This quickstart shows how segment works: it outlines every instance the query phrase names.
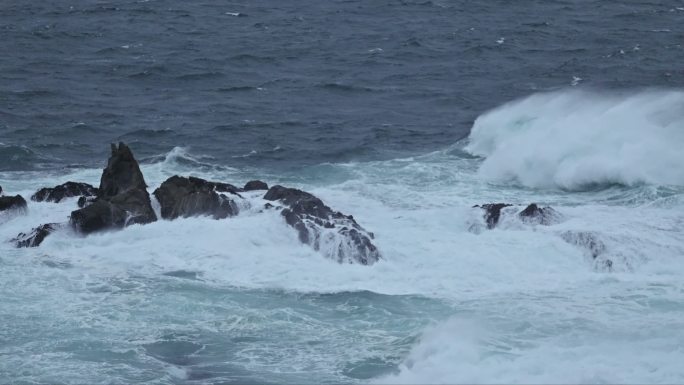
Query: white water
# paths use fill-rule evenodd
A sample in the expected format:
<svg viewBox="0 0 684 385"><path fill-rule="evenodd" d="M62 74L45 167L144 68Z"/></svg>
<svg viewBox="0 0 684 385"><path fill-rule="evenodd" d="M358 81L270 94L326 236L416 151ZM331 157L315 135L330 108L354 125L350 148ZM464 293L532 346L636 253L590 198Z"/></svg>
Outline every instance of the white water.
<svg viewBox="0 0 684 385"><path fill-rule="evenodd" d="M597 94L584 91L563 92L536 94L524 99L507 104L479 117L475 122L470 138L469 151L487 158L481 168L481 175L490 179L504 181L512 180L531 187L560 187L570 189L579 189L592 184L604 185L613 183L631 185L642 183L684 185L684 152L681 147L684 142L684 91L651 91L628 95Z"/></svg>
<svg viewBox="0 0 684 385"><path fill-rule="evenodd" d="M273 328L328 342L317 349L301 346L286 355L281 347L256 342L238 356L241 367L262 373L273 381L354 382L339 368L352 361L379 359L398 366L395 372L373 376L372 381L385 383L548 382L670 383L684 381L684 280L684 192L681 169L665 169L647 179L648 171L678 159L667 150L684 143L675 131L681 121L671 115L645 133L629 127L622 137L596 123L591 111L613 117L608 106L632 113L630 121L660 110L644 102L679 104L679 93L643 94L623 99L574 93L539 95L502 107L478 119L468 149L490 156L484 160L464 157L461 146L415 158L352 164L319 165L294 176L275 176L249 170L193 165L198 160L177 149L164 161L142 167L151 191L169 176L179 172L237 184L256 177L309 190L334 208L353 215L367 229L374 232L384 259L371 267L337 264L298 242L296 234L277 213L247 210L237 217L219 221L203 218L165 221L82 238L66 232L54 234L39 248L17 250L7 243L0 244L0 278L6 314L39 314L42 307L67 324L76 316L85 327L102 324L114 346L124 340L133 347L159 339L169 319L180 318L180 330L229 336L239 330L273 334ZM116 289L118 294L99 297L88 290L112 281L137 282L180 270L198 273L209 293L230 288L282 290L295 296L282 311L288 314L286 324L268 322L279 315L225 294L225 299L200 297L191 301L226 307L252 321L213 319L211 307L191 312L159 303L150 283L131 283L135 289ZM132 363L105 369L41 346L40 338L57 338L63 326L53 324L33 343L0 347L2 377L40 380L78 378L85 380L116 378L123 382L148 377ZM400 314L412 314L405 325L388 325L397 315L376 314L322 321L307 311L298 296L309 293L357 292L363 290L390 295L418 295L430 300L400 307ZM553 205L564 217L553 226L529 226L510 219L493 231L484 230L480 212L471 205L500 201L521 204L535 202ZM10 238L41 223L65 220L76 204L74 199L60 204L30 202L28 215L2 219L0 239ZM38 188L72 180L97 183L100 170L86 170L67 175L1 173L0 182L6 193L29 195ZM611 273L558 235L565 231L590 231L599 234L614 265ZM586 192L523 188L502 183L512 172L523 185L540 186L540 173L565 189L606 182L651 183ZM520 142L548 143L542 127L565 136L554 145L560 153L576 154L573 165L593 164L593 174L573 174L568 162L543 148L540 156ZM510 127L523 111L536 110L556 112L555 120L543 113L538 121L553 122L563 117L559 106L570 103L580 107L566 111L564 123ZM611 159L617 153L630 153L642 161L652 145L663 146L649 165L634 161L619 169ZM163 375L148 374L160 382L183 381L189 369L171 364ZM152 320L143 324L126 309L138 309L141 303L154 308ZM636 137L641 132L644 148L622 152ZM322 185L312 176L323 173L339 179ZM15 321L5 324L1 333L14 333L22 327ZM396 345L401 337L420 336L408 346ZM573 121L586 123L573 131L562 131ZM602 143L596 146L579 139L587 134ZM56 262L69 268L45 268L45 262ZM489 183L482 175L495 177L500 184ZM384 308L380 302L360 309ZM515 163L515 150L526 162ZM647 113L631 111L644 104ZM281 298L266 307L278 308ZM304 377L285 377L296 371ZM346 301L334 309L351 307Z"/></svg>

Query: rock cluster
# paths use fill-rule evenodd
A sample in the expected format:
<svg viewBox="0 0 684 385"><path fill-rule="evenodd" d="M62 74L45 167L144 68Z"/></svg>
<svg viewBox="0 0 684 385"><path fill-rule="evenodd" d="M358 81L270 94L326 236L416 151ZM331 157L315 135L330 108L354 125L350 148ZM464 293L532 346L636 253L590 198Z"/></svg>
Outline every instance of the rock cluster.
<svg viewBox="0 0 684 385"><path fill-rule="evenodd" d="M36 192L30 199L34 201L41 202L45 201L48 202L60 203L64 198L75 197L92 197L97 195L98 190L91 185L86 183L73 182L69 181L61 185L50 188L43 188Z"/></svg>
<svg viewBox="0 0 684 385"><path fill-rule="evenodd" d="M218 220L239 215L239 206L235 201L244 199L240 193L265 191L264 200L277 202L286 223L296 230L301 241L317 250L325 249L325 254L340 262L352 262L368 265L380 260L380 254L373 242L374 235L362 228L352 217L333 210L316 197L304 191L278 186L269 188L266 183L256 180L247 182L242 189L227 183L209 181L196 177L186 177L174 175L163 182L153 193L158 203L161 219L168 220L198 216L207 216ZM40 202L60 202L66 198L78 197L78 209L72 212L68 222L43 224L26 233L21 233L12 240L17 247L37 247L51 234L63 228L70 228L76 233L85 235L99 231L116 230L135 224L144 225L158 220L154 210L143 174L129 147L123 143L111 146L111 153L106 167L103 171L98 189L86 183L69 182L50 188L42 188L32 196L32 200ZM27 208L26 202L21 196L11 197L1 196L0 201L0 211L15 208Z"/></svg>
<svg viewBox="0 0 684 385"><path fill-rule="evenodd" d="M277 185L270 188L263 198L270 201L278 201L283 207L280 214L285 218L287 224L297 230L300 242L311 245L315 250L320 250L327 234L333 232L338 235L340 240L330 252L330 256L340 262L356 262L366 265L376 262L381 256L372 241L374 235L361 227L354 218L332 210L318 198L309 193L300 190Z"/></svg>
<svg viewBox="0 0 684 385"><path fill-rule="evenodd" d="M224 194L218 192L228 190L221 184L207 181L199 178L189 177L172 176L153 192L161 207L161 215L163 219L171 220L181 217L185 218L193 216L205 215L211 216L215 219L221 219L236 215L238 211L237 205ZM233 187L232 192L236 192Z"/></svg>

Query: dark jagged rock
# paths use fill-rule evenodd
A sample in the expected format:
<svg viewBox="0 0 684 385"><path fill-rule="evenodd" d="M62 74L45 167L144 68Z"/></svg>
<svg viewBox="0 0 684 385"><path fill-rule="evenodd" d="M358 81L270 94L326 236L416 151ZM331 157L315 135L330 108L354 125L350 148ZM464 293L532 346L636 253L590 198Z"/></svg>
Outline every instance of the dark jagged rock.
<svg viewBox="0 0 684 385"><path fill-rule="evenodd" d="M368 266L380 259L380 253L372 242L374 235L362 228L352 217L333 210L312 194L296 189L288 188L281 186L272 186L265 195L263 199L271 201L278 201L286 207L281 212L288 225L297 230L300 241L310 245L316 250L324 249L328 256L340 262L357 262Z"/></svg>
<svg viewBox="0 0 684 385"><path fill-rule="evenodd" d="M27 203L23 197L19 195L14 196L0 196L0 211L13 210L19 209L23 210L27 208Z"/></svg>
<svg viewBox="0 0 684 385"><path fill-rule="evenodd" d="M268 190L268 186L265 182L258 180L253 180L246 183L243 189L245 191L264 190Z"/></svg>
<svg viewBox="0 0 684 385"><path fill-rule="evenodd" d="M2 195L3 191L2 186L0 186L0 197Z"/></svg>
<svg viewBox="0 0 684 385"><path fill-rule="evenodd" d="M45 201L57 203L66 198L81 196L86 197L97 196L97 189L90 184L73 182L70 181L53 188L43 188L37 191L31 198L31 200L39 202Z"/></svg>
<svg viewBox="0 0 684 385"><path fill-rule="evenodd" d="M480 208L486 211L484 215L488 230L489 229L493 229L498 223L501 215L501 211L503 208L512 206L511 204L498 203L494 204L489 204L477 205L473 208Z"/></svg>
<svg viewBox="0 0 684 385"><path fill-rule="evenodd" d="M561 216L557 211L548 206L541 208L537 204L533 203L518 213L518 216L523 223L527 224L550 225L558 221ZM487 204L472 206L475 208L480 208L485 211L484 216L488 229L492 229L498 225L501 219L503 209L514 205L502 203L496 203L494 204Z"/></svg>
<svg viewBox="0 0 684 385"><path fill-rule="evenodd" d="M552 208L547 206L547 207L540 208L536 203L532 203L519 213L519 217L521 218L523 222L529 224L550 225L557 221L560 216L560 214Z"/></svg>
<svg viewBox="0 0 684 385"><path fill-rule="evenodd" d="M77 204L79 208L83 208L95 202L97 198L95 197L90 197L82 196L78 199Z"/></svg>
<svg viewBox="0 0 684 385"><path fill-rule="evenodd" d="M129 148L124 143L119 143L118 147L112 143L112 152L107 166L103 171L96 201L85 207L71 213L71 223L78 230L86 234L101 230L121 228L133 224L144 224L156 221L156 215L152 208L146 184L138 164Z"/></svg>
<svg viewBox="0 0 684 385"><path fill-rule="evenodd" d="M54 232L60 225L55 223L51 223L49 224L44 224L33 229L28 233L20 233L17 237L12 240L15 244L17 248L37 247L44 241L46 237Z"/></svg>
<svg viewBox="0 0 684 385"><path fill-rule="evenodd" d="M111 145L111 155L101 177L98 198L110 198L132 190L144 190L147 186L140 168L129 147L123 143L119 143L118 147L114 144Z"/></svg>
<svg viewBox="0 0 684 385"><path fill-rule="evenodd" d="M233 185L227 183L213 182L206 181L200 178L193 177L189 177L188 179L202 181L212 186L213 186L214 190L218 192L226 192L241 197L240 192L245 191Z"/></svg>
<svg viewBox="0 0 684 385"><path fill-rule="evenodd" d="M171 220L180 217L188 217L204 215L211 216L217 220L236 215L238 211L237 205L224 194L220 194L216 191L231 192L237 194L236 188L232 185L207 181L201 178L172 176L153 192L161 207L161 214L162 218Z"/></svg>

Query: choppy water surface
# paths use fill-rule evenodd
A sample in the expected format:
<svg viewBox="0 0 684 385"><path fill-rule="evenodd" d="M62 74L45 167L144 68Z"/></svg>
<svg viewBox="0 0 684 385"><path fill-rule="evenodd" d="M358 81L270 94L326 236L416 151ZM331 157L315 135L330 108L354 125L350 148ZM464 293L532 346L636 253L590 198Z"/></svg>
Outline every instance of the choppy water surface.
<svg viewBox="0 0 684 385"><path fill-rule="evenodd" d="M684 257L684 74L681 69L684 5L679 2L588 2L544 1L467 3L463 2L230 2L124 1L118 2L3 2L0 6L0 48L7 53L0 61L0 184L6 193L29 196L39 188L73 180L98 184L111 140L126 140L140 160L150 192L172 174L193 175L240 185L254 177L311 191L332 207L350 214L374 234L384 259L372 266L337 264L298 241L296 233L275 213L248 211L226 221L201 218L167 221L84 237L60 230L35 249L16 249L7 240L42 223L64 221L76 206L75 198L58 204L29 202L27 215L0 214L0 381L16 383L598 383L678 383L684 381ZM473 205L490 202L551 204L563 217L551 226L532 226L510 217L490 231ZM562 239L566 232L591 232L606 246L598 259Z"/></svg>

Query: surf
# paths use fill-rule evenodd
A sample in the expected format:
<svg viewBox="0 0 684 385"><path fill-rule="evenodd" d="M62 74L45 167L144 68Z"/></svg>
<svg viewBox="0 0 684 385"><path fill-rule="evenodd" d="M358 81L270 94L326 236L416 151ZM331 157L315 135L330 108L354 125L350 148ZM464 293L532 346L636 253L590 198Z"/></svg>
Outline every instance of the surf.
<svg viewBox="0 0 684 385"><path fill-rule="evenodd" d="M585 90L563 90L554 92L534 94L498 107L478 117L473 124L466 150L485 159L478 170L481 176L494 182L512 182L528 187L557 188L569 190L584 190L615 184L630 186L645 184L683 186L684 182L684 152L680 150L684 139L684 92L675 90L651 90L628 93L607 93Z"/></svg>

